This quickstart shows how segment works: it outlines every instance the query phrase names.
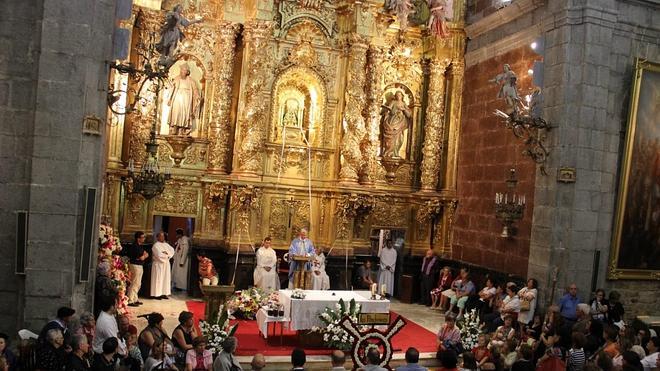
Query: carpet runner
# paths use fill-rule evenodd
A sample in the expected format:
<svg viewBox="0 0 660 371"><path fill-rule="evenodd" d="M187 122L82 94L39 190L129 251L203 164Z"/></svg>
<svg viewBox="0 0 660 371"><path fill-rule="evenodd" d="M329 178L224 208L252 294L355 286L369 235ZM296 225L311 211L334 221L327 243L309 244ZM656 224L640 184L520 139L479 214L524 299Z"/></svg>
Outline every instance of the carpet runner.
<svg viewBox="0 0 660 371"><path fill-rule="evenodd" d="M238 349L235 355L244 356L249 356L259 352L267 356L285 356L290 355L292 350L301 342L295 331L284 329L281 346L278 324L276 336L272 336L272 327L268 339L264 339L259 331L256 320L232 320L231 323L239 323L236 335L238 342ZM393 346L396 353L404 353L408 347L415 347L421 352L433 352L437 350L436 335L406 317L407 325L393 337ZM188 310L194 314L195 323L197 327L199 320L204 318L205 302L187 301ZM306 355L329 355L332 350L321 348L305 348ZM397 313L390 311L392 320L396 319Z"/></svg>

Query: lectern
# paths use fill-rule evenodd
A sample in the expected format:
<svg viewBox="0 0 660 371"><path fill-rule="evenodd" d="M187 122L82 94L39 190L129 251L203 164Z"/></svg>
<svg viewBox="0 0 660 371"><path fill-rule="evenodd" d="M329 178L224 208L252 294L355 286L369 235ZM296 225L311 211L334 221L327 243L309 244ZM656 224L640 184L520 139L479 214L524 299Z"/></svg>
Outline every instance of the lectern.
<svg viewBox="0 0 660 371"><path fill-rule="evenodd" d="M203 296L206 303L205 310L205 317L207 321L208 321L216 317L217 313L219 310L220 305L224 304L227 298L233 294L235 287L232 285L221 285L217 286L205 285L200 285Z"/></svg>
<svg viewBox="0 0 660 371"><path fill-rule="evenodd" d="M300 289L307 290L312 288L312 280L311 271L306 270L306 264L310 262L314 258L310 256L294 255L292 260L296 262L296 269L294 272L294 283L293 285L294 289Z"/></svg>

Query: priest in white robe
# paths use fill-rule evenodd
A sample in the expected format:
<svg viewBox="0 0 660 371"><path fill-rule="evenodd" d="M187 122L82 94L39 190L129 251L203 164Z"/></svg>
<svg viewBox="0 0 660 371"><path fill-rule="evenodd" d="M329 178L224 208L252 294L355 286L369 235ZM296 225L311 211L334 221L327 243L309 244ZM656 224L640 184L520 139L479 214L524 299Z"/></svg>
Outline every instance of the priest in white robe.
<svg viewBox="0 0 660 371"><path fill-rule="evenodd" d="M168 296L171 295L171 272L170 259L174 256L175 252L174 248L165 241L164 231L157 234L157 241L152 248L151 288L150 294L152 298L163 299L168 299Z"/></svg>
<svg viewBox="0 0 660 371"><path fill-rule="evenodd" d="M172 272L174 287L180 290L187 290L188 286L189 259L190 243L190 238L184 235L183 229L180 228L176 230L177 240L175 247L174 264Z"/></svg>
<svg viewBox="0 0 660 371"><path fill-rule="evenodd" d="M385 294L391 296L393 295L394 287L394 274L396 266L397 256L397 251L393 247L391 241L388 241L385 248L381 249L379 256L380 260L378 284L378 292L382 290L383 285L385 285Z"/></svg>
<svg viewBox="0 0 660 371"><path fill-rule="evenodd" d="M289 268L289 289L293 289L294 273L297 267L297 262L293 261L293 256L297 255L300 256L312 257L315 253L314 246L310 239L307 238L307 231L305 228L301 228L298 237L293 240L290 245L288 254L290 259ZM305 266L305 270L310 272L311 268L311 264L306 262Z"/></svg>
<svg viewBox="0 0 660 371"><path fill-rule="evenodd" d="M256 252L256 259L257 265L253 273L254 283L256 287L266 291L274 291L280 288L277 270L277 257L275 252L271 245L272 244L271 237L264 238L262 245Z"/></svg>
<svg viewBox="0 0 660 371"><path fill-rule="evenodd" d="M323 253L322 248L317 246L315 250L316 255L312 264L312 290L329 290L330 286L329 277L326 272L325 267L325 256Z"/></svg>

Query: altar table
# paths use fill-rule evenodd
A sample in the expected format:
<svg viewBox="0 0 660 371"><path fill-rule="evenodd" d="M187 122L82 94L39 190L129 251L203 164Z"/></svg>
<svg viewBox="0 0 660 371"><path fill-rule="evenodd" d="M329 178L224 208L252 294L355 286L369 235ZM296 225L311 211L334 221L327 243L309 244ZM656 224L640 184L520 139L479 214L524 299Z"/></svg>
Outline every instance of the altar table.
<svg viewBox="0 0 660 371"><path fill-rule="evenodd" d="M370 291L348 291L314 290L305 290L306 297L303 299L295 299L291 298L292 290L280 290L279 295L280 301L284 308L285 315L290 319L289 329L294 330L301 330L310 329L314 327L324 327L323 323L318 317L321 312L327 307L334 308L341 298L349 306L351 299L355 299L356 304L361 304L361 313L389 313L390 307L390 300L370 300Z"/></svg>

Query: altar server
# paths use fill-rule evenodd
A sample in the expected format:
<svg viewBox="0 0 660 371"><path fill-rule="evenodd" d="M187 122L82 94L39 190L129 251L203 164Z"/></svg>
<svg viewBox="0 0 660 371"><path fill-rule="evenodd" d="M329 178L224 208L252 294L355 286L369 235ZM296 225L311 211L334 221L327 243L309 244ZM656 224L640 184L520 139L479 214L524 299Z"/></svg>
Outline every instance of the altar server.
<svg viewBox="0 0 660 371"><path fill-rule="evenodd" d="M379 291L385 284L385 294L389 296L393 296L394 286L394 275L397 257L397 251L393 247L391 241L388 241L385 248L380 251L379 255L380 261L378 285Z"/></svg>
<svg viewBox="0 0 660 371"><path fill-rule="evenodd" d="M180 228L176 230L177 240L175 247L174 266L172 271L174 284L174 287L181 290L187 290L188 284L189 257L190 241L188 237L184 235L183 229Z"/></svg>
<svg viewBox="0 0 660 371"><path fill-rule="evenodd" d="M315 250L316 255L312 264L312 290L329 290L330 286L329 277L326 272L325 267L325 256L322 251L322 248L317 246Z"/></svg>
<svg viewBox="0 0 660 371"><path fill-rule="evenodd" d="M293 240L290 245L288 254L291 260L289 264L289 289L293 289L293 283L294 273L297 266L297 262L293 261L293 256L297 255L302 256L312 257L315 253L314 246L310 239L307 238L307 229L301 227L298 237ZM304 269L308 271L311 270L311 264L307 262Z"/></svg>
<svg viewBox="0 0 660 371"><path fill-rule="evenodd" d="M152 260L153 260L151 272L151 296L160 299L168 299L168 296L171 295L171 271L170 260L174 255L175 251L173 247L166 242L164 232L159 232L157 235L157 241L152 248Z"/></svg>
<svg viewBox="0 0 660 371"><path fill-rule="evenodd" d="M277 257L275 252L271 245L272 243L270 235L269 237L264 238L262 246L257 250L256 255L257 266L255 268L253 276L255 286L261 289L269 291L274 291L279 289L279 279L277 271Z"/></svg>

